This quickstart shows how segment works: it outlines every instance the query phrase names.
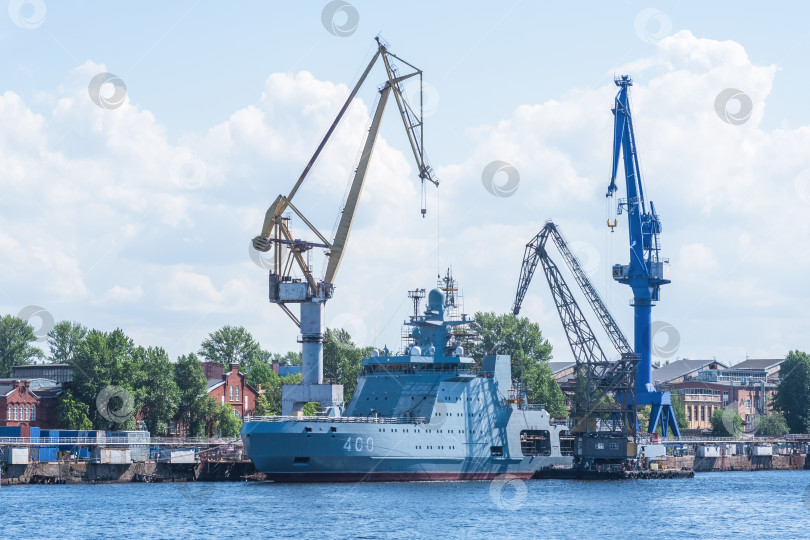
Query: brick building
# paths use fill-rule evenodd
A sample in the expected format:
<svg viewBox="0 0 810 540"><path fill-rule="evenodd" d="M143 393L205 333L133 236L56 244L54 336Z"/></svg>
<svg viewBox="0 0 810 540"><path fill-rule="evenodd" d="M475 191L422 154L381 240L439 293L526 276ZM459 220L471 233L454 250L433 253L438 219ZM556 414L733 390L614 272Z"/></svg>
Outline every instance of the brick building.
<svg viewBox="0 0 810 540"><path fill-rule="evenodd" d="M61 393L61 389L54 387L51 381L40 379L29 380L21 379L0 379L0 426L18 426L22 428L21 436L25 437L29 436L31 427L50 427L55 413L56 397Z"/></svg>
<svg viewBox="0 0 810 540"><path fill-rule="evenodd" d="M207 393L222 404L228 403L234 408L235 414L241 419L255 408L255 399L260 393L246 382L246 374L239 371L239 363L229 363L229 371L225 373L223 364L213 362L202 362L203 370L208 382Z"/></svg>
<svg viewBox="0 0 810 540"><path fill-rule="evenodd" d="M756 360L750 359L730 367L713 361L700 361L680 360L655 371L656 385L660 390L668 390L684 399L685 410L690 430L705 430L712 429L711 418L716 409L731 409L739 414L746 429L755 429L758 416L770 414L773 410L772 400L777 388L779 366L784 360Z"/></svg>

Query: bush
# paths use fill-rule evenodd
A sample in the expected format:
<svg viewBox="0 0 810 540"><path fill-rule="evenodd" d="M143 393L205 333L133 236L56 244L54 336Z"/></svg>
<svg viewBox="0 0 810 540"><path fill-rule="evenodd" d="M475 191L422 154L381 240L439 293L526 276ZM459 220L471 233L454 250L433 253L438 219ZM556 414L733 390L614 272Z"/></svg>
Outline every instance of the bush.
<svg viewBox="0 0 810 540"><path fill-rule="evenodd" d="M773 413L760 418L758 429L758 434L768 436L782 436L789 433L789 429L784 416L779 413Z"/></svg>
<svg viewBox="0 0 810 540"><path fill-rule="evenodd" d="M711 416L712 431L714 436L723 437L739 437L743 432L742 420L739 414L731 408L721 409L717 408Z"/></svg>

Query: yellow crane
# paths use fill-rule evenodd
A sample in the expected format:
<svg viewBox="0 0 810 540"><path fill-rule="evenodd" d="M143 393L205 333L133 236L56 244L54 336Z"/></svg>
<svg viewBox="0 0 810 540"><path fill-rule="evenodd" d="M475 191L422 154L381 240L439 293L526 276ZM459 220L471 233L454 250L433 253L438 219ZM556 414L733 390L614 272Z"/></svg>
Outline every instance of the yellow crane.
<svg viewBox="0 0 810 540"><path fill-rule="evenodd" d="M260 234L251 241L255 249L264 252L273 251L273 260L269 277L269 299L280 306L300 329L302 348L302 385L284 385L282 400L282 415L299 414L306 402L320 402L323 408L343 406L343 386L323 384L323 356L324 304L333 294L335 278L346 249L355 215L387 101L392 93L397 104L417 166L422 185L422 203L421 214L425 216L425 181L438 186L439 182L425 158L423 139L422 88L422 71L389 51L387 45L377 36L377 50L357 82L298 179L287 196L279 195L267 210ZM312 168L374 66L381 59L385 67L386 79L379 91L380 95L372 114L372 122L364 142L361 156L353 177L334 237L330 241L293 203L293 198L308 176ZM326 248L328 260L323 279L316 279L302 254L313 248ZM317 241L295 239L284 215L291 210L317 238ZM403 81L419 77L420 99L418 112L411 106L403 89ZM395 61L399 61L410 69L406 74L400 74ZM287 306L291 303L300 304L300 318ZM293 277L293 266L298 268L304 279Z"/></svg>

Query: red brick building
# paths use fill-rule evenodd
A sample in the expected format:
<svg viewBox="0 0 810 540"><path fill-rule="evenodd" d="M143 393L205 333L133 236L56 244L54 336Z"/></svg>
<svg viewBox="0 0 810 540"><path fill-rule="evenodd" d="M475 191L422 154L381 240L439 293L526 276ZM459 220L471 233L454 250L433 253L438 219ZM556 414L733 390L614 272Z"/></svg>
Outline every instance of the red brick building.
<svg viewBox="0 0 810 540"><path fill-rule="evenodd" d="M246 382L246 374L239 371L239 363L230 363L228 372L224 372L224 367L221 363L209 362L202 362L203 370L208 382L207 393L222 404L229 403L234 409L236 414L240 419L252 412L255 406L255 400L260 393Z"/></svg>
<svg viewBox="0 0 810 540"><path fill-rule="evenodd" d="M29 437L30 427L50 427L56 402L54 388L38 388L38 380L0 379L0 426L21 426L23 437Z"/></svg>

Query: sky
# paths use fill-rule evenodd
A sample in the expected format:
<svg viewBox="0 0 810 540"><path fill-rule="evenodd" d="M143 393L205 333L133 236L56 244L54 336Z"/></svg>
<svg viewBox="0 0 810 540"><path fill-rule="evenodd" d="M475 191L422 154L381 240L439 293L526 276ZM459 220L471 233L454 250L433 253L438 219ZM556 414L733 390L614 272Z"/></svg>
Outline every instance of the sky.
<svg viewBox="0 0 810 540"><path fill-rule="evenodd" d="M427 216L420 216L420 182L395 105L387 108L348 246L326 314L326 326L348 330L358 344L398 349L402 323L413 310L406 291L433 286L449 266L463 291L465 311L511 312L525 244L552 218L559 226L625 333L632 334L631 290L609 278L612 265L630 260L626 220L611 233L605 222L615 211L615 200L604 198L610 175L615 74L631 74L633 115L646 194L661 215L663 255L671 260L671 279L654 310L654 360L713 357L728 364L810 348L808 217L810 211L810 110L806 103L810 57L809 5L775 7L753 2L585 3L576 8L549 2L241 2L59 2L52 0L13 0L0 13L0 121L0 313L23 316L35 327L42 347L52 321L71 320L102 330L122 329L140 345L164 347L172 357L197 350L208 333L226 324L244 326L272 353L298 349L298 330L278 307L267 302L267 264L249 247L275 197L291 188L374 51L374 36L383 36L393 53L424 71L425 148L441 185L427 188ZM333 230L385 72L377 65L294 202L322 231ZM572 358L547 285L538 272L520 312L538 323L560 362ZM317 275L324 257L313 251L311 262ZM313 239L295 219L294 232ZM486 177L494 161L502 172Z"/></svg>

